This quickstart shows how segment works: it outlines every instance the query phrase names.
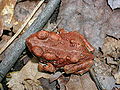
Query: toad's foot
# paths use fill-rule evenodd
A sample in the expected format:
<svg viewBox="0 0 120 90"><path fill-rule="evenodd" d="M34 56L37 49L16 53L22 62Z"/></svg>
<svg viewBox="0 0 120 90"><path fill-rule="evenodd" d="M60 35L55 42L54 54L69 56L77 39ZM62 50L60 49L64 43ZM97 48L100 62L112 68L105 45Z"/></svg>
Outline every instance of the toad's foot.
<svg viewBox="0 0 120 90"><path fill-rule="evenodd" d="M38 70L41 71L42 71L55 72L56 70L54 66L50 63L44 64L40 63L38 66Z"/></svg>
<svg viewBox="0 0 120 90"><path fill-rule="evenodd" d="M67 65L64 66L64 70L67 74L72 73L78 74L82 74L88 71L93 64L94 64L93 60L87 60L85 61L79 62L75 64L71 64Z"/></svg>

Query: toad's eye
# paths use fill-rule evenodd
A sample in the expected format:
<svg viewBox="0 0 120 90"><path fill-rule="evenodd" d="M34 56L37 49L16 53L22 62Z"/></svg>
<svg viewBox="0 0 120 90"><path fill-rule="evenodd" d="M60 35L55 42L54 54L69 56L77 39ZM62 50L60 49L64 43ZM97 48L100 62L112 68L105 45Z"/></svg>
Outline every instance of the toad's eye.
<svg viewBox="0 0 120 90"><path fill-rule="evenodd" d="M37 37L42 40L47 39L49 35L50 34L46 31L41 31L37 33Z"/></svg>

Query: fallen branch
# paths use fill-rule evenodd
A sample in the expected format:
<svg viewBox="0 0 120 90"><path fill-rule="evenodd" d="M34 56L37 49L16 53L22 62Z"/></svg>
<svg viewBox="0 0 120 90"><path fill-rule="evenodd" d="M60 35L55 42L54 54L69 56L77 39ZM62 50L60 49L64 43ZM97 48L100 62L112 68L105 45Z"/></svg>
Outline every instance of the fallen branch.
<svg viewBox="0 0 120 90"><path fill-rule="evenodd" d="M3 51L12 43L15 39L23 30L31 19L36 12L43 3L45 0L41 0L35 8L31 14L25 22L21 27L10 40L4 45L0 51L0 53L1 55Z"/></svg>
<svg viewBox="0 0 120 90"><path fill-rule="evenodd" d="M25 48L26 47L25 42L25 40L29 35L34 33L42 29L47 22L57 6L60 2L60 0L50 0L47 5L45 9L40 13L38 17L28 29L17 41L13 42L10 46L10 48L6 49L6 57L4 58L0 64L0 83L4 77L11 68L15 63Z"/></svg>
<svg viewBox="0 0 120 90"><path fill-rule="evenodd" d="M104 89L103 89L102 85L100 83L97 78L93 69L92 67L89 72L91 77L92 78L96 85L98 90L106 90Z"/></svg>

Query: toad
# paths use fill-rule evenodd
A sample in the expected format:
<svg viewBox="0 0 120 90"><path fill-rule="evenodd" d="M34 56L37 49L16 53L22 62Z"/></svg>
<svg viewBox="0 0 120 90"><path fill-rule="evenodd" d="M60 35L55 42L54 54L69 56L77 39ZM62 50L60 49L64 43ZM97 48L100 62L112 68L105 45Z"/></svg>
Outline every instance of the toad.
<svg viewBox="0 0 120 90"><path fill-rule="evenodd" d="M26 40L26 44L28 48L33 54L39 58L40 58L39 61L38 69L41 71L51 72L55 72L55 71L60 69L64 70L64 72L68 74L72 73L77 74L82 74L88 71L94 63L93 61L94 57L94 55L92 54L94 51L94 49L90 43L86 40L84 36L79 33L80 32L74 31L68 32L63 29L59 30L59 33L58 33L50 31L45 31L43 30L35 33L29 36Z"/></svg>

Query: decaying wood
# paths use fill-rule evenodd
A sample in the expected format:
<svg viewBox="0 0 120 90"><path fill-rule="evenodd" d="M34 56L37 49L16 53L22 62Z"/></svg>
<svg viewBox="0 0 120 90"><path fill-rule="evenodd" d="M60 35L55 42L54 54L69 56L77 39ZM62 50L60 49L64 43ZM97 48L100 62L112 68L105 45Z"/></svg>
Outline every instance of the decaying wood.
<svg viewBox="0 0 120 90"><path fill-rule="evenodd" d="M47 5L45 9L40 13L38 17L34 22L28 29L17 41L13 42L10 46L11 48L6 49L7 56L4 58L0 64L0 83L4 77L14 64L17 60L25 48L26 47L25 42L25 40L29 35L34 33L42 29L46 23L49 19L52 14L57 6L60 2L60 0L50 0Z"/></svg>

